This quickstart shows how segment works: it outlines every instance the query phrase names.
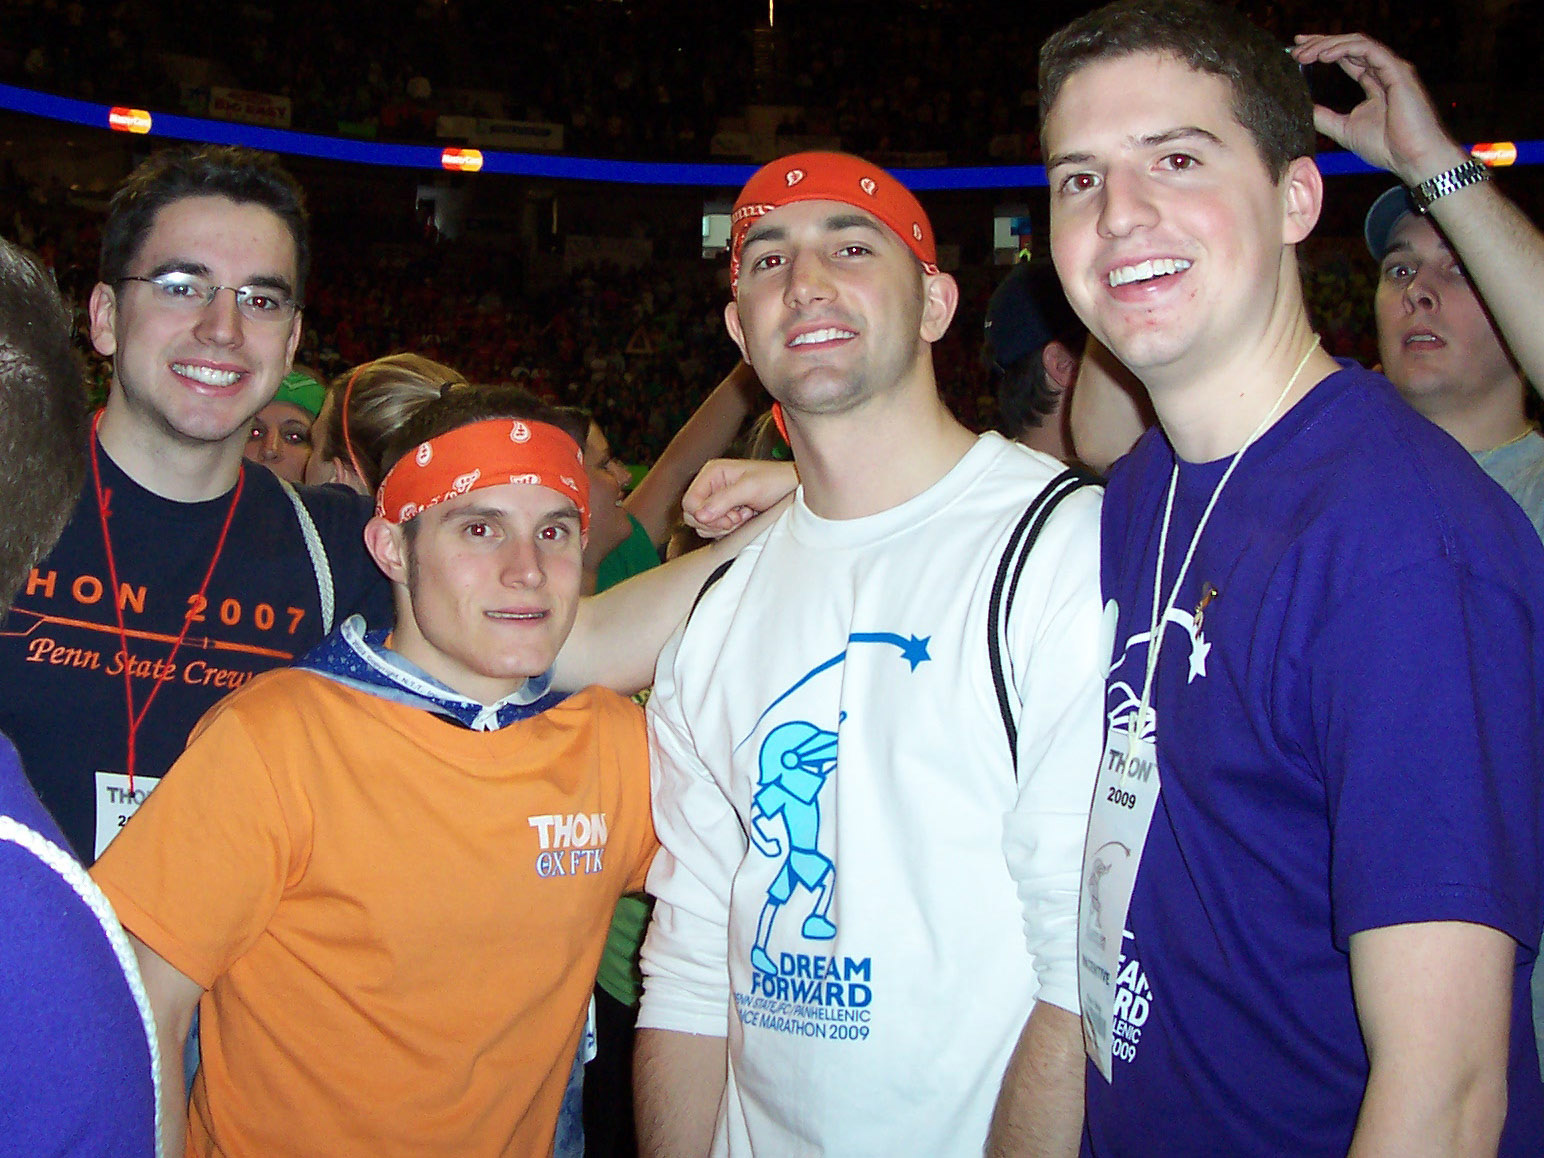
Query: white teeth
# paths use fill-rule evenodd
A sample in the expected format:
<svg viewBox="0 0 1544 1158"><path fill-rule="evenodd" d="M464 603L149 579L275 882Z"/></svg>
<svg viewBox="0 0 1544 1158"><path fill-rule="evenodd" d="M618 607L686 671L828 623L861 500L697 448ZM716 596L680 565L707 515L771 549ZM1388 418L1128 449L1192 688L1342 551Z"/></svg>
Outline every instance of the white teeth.
<svg viewBox="0 0 1544 1158"><path fill-rule="evenodd" d="M837 328L827 328L799 335L788 344L794 346L857 337L854 332Z"/></svg>
<svg viewBox="0 0 1544 1158"><path fill-rule="evenodd" d="M502 620L520 621L541 619L545 616L545 612L536 612L516 613L493 611L487 611L486 615L491 618Z"/></svg>
<svg viewBox="0 0 1544 1158"><path fill-rule="evenodd" d="M242 376L240 372L219 370L212 368L187 364L175 363L171 366L175 372L206 385L221 387L233 386Z"/></svg>
<svg viewBox="0 0 1544 1158"><path fill-rule="evenodd" d="M1433 343L1438 340L1435 335L1425 334L1412 334L1406 340L1406 344L1419 343Z"/></svg>
<svg viewBox="0 0 1544 1158"><path fill-rule="evenodd" d="M1140 281L1146 281L1158 276L1169 275L1189 269L1192 263L1183 259L1159 258L1112 270L1108 276L1108 282L1111 288Z"/></svg>

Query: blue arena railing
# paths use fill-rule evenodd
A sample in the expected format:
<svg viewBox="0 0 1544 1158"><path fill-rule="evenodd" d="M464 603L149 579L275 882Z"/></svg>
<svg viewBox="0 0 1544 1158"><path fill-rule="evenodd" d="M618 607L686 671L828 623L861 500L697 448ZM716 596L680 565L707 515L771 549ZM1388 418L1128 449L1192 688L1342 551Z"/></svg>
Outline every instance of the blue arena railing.
<svg viewBox="0 0 1544 1158"><path fill-rule="evenodd" d="M749 164L632 162L561 155L373 142L159 112L113 107L0 84L0 109L92 127L201 143L239 145L284 154L370 165L441 171L475 171L525 177L626 184L739 188L756 169ZM896 177L916 191L967 190L1006 190L1046 186L1045 168L1039 164L932 168L895 168ZM1330 176L1380 172L1351 153L1338 151L1318 155L1320 170ZM1508 143L1516 154L1510 165L1544 164L1544 140Z"/></svg>

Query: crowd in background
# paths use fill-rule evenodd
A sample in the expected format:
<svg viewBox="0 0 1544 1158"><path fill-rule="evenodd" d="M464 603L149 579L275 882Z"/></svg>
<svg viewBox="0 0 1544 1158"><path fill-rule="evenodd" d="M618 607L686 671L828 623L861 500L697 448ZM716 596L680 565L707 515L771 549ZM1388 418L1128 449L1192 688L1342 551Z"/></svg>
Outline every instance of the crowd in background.
<svg viewBox="0 0 1544 1158"><path fill-rule="evenodd" d="M764 4L705 5L689 0L544 0L511 8L486 0L426 0L391 5L355 0L272 0L237 5L240 35L230 35L230 13L198 12L165 0L123 0L94 6L79 0L0 0L0 81L110 104L203 114L211 85L287 96L295 129L403 140L433 140L438 115L480 115L560 124L569 154L705 160L722 128L743 124L747 106L769 104L795 109L785 131L866 155L933 153L955 164L1035 156L1034 50L1046 33L1088 6L1075 0L1055 0L1029 7L976 0L842 0L782 0L769 33ZM1334 8L1301 0L1245 0L1237 5L1287 43L1295 31L1378 26L1440 93L1457 130L1484 139L1501 87L1483 83L1493 69L1528 78L1544 46L1544 8L1519 1L1497 7L1494 26L1460 28L1462 10L1441 0L1410 0L1393 13L1387 0L1351 0ZM1506 105L1508 119L1544 116L1524 100Z"/></svg>
<svg viewBox="0 0 1544 1158"><path fill-rule="evenodd" d="M604 266L578 269L556 285L524 291L512 283L505 263L464 243L394 246L394 260L323 242L318 247L298 361L328 375L392 351L413 351L452 365L476 382L522 381L544 396L592 410L624 462L651 462L738 357L723 328L722 309L728 298L726 265L712 261L657 263L636 271ZM84 337L84 304L97 275L98 216L44 190L28 189L8 167L0 167L0 216L5 234L38 253L77 310L82 350L88 355L90 389L104 398L111 364L91 351ZM1358 240L1312 239L1305 248L1305 281L1311 308L1330 351L1371 365L1377 358L1369 309L1374 271ZM959 315L934 352L942 392L962 421L976 430L990 427L997 416L979 349L987 301L1004 269L993 266L956 271L963 291Z"/></svg>

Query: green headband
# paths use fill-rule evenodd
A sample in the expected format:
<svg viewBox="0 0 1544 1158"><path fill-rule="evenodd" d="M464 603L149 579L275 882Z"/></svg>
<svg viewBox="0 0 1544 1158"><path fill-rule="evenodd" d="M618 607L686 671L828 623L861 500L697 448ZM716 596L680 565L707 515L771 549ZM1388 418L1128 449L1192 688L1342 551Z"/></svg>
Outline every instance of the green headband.
<svg viewBox="0 0 1544 1158"><path fill-rule="evenodd" d="M318 416L326 393L325 387L310 376L300 371L291 371L282 381L272 401L292 404L306 411L314 418Z"/></svg>

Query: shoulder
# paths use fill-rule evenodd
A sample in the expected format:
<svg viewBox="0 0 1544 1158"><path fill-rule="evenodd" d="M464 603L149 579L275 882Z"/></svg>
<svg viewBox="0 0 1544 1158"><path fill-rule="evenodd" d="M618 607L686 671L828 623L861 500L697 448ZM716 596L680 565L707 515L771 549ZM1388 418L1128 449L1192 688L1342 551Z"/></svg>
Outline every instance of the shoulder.
<svg viewBox="0 0 1544 1158"><path fill-rule="evenodd" d="M988 503L981 513L983 531L990 535L1022 540L1038 524L1034 532L1036 545L1045 544L1047 554L1096 546L1105 489L1102 479L1081 467L1071 468L1054 458L993 434L983 435L978 447L990 454L979 480Z"/></svg>
<svg viewBox="0 0 1544 1158"><path fill-rule="evenodd" d="M1317 485L1300 485L1301 500L1296 516L1303 526L1319 525L1372 543L1394 563L1410 555L1439 555L1481 566L1513 552L1497 552L1498 543L1521 544L1521 557L1533 556L1538 537L1516 503L1453 438L1409 407L1383 376L1356 368L1347 370L1320 385L1334 390L1280 468L1302 480L1319 478Z"/></svg>
<svg viewBox="0 0 1544 1158"><path fill-rule="evenodd" d="M16 822L36 831L50 841L63 847L68 847L62 833L41 802L26 776L16 749L8 737L0 732L0 815L11 817Z"/></svg>
<svg viewBox="0 0 1544 1158"><path fill-rule="evenodd" d="M348 689L317 673L294 667L283 667L256 674L217 703L202 717L189 739L189 747L211 730L222 731L233 727L245 730L257 743L264 735L276 735L287 731L278 725L283 716L293 714L319 715L327 711L329 705Z"/></svg>
<svg viewBox="0 0 1544 1158"><path fill-rule="evenodd" d="M344 535L350 539L350 545L357 545L360 531L374 514L374 504L370 498L340 485L329 484L322 486L296 486L294 490L315 523L324 540L331 544L335 535Z"/></svg>
<svg viewBox="0 0 1544 1158"><path fill-rule="evenodd" d="M554 721L575 721L623 735L633 731L641 731L643 724L643 709L631 699L601 685L593 685L567 697L536 718L550 717Z"/></svg>

